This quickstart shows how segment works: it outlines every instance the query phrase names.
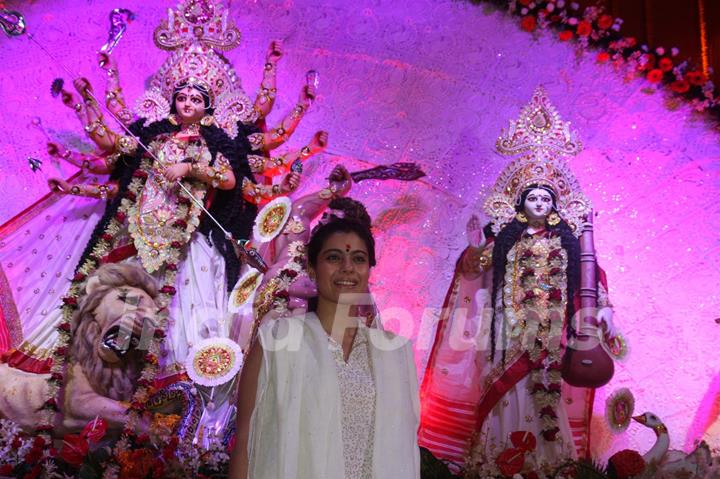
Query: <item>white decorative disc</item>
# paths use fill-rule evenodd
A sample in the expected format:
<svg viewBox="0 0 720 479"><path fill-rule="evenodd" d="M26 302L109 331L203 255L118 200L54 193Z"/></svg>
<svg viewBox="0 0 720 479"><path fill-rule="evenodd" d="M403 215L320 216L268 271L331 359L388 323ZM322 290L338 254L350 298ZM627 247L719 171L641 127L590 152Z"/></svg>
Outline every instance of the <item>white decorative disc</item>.
<svg viewBox="0 0 720 479"><path fill-rule="evenodd" d="M256 218L253 230L254 238L258 242L263 243L268 242L275 238L283 229L290 215L292 207L292 203L288 196L281 196L271 201L261 209Z"/></svg>
<svg viewBox="0 0 720 479"><path fill-rule="evenodd" d="M205 386L219 386L233 379L240 370L243 363L243 354L240 346L229 338L214 337L202 340L192 347L185 362L185 367L188 375L195 383Z"/></svg>
<svg viewBox="0 0 720 479"><path fill-rule="evenodd" d="M228 307L228 311L232 313L238 313L243 306L253 300L255 292L262 282L263 274L254 269L249 269L238 281L229 296Z"/></svg>

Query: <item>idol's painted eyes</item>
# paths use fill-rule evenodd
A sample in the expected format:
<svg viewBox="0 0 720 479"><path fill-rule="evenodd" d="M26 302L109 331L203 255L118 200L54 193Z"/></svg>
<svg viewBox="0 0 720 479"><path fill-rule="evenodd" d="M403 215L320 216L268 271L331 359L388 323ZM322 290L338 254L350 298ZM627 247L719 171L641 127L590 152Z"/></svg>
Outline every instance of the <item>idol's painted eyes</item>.
<svg viewBox="0 0 720 479"><path fill-rule="evenodd" d="M549 196L545 196L539 197L535 195L530 195L527 197L527 201L533 202L539 200L545 203L548 203L552 201L552 198Z"/></svg>
<svg viewBox="0 0 720 479"><path fill-rule="evenodd" d="M191 102L197 105L197 104L201 104L203 102L202 97L198 96L191 96L190 99ZM187 96L183 94L179 94L175 99L179 102L183 102L187 100Z"/></svg>

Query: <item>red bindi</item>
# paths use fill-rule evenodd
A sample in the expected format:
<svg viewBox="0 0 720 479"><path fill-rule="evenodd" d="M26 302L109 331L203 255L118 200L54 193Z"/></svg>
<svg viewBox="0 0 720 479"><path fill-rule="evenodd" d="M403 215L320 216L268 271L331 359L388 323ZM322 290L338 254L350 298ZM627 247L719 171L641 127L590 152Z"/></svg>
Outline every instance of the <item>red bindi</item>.
<svg viewBox="0 0 720 479"><path fill-rule="evenodd" d="M350 244L346 244L345 247L346 252L350 252L351 248L351 245Z"/></svg>

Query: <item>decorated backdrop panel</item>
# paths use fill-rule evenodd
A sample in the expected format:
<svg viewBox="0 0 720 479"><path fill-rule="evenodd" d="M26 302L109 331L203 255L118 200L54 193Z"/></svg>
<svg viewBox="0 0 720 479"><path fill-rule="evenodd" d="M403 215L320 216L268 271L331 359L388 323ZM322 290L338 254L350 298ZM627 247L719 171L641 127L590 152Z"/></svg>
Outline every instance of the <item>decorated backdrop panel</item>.
<svg viewBox="0 0 720 479"><path fill-rule="evenodd" d="M241 47L230 54L247 91L253 95L260 80L264 54L271 39L284 39L286 54L279 67L279 99L270 120L278 119L293 105L309 69L319 70L321 95L290 143L300 146L319 128L330 131L330 151L308 163L301 192L319 187L333 164L341 161L351 170L400 161L417 161L429 175L415 184L360 183L351 194L369 205L379 240L380 260L373 277L373 289L391 327L415 339L418 365L423 366L432 337L432 329L456 260L465 245L465 222L479 207L495 177L508 160L494 152L495 137L515 116L541 83L564 118L571 121L584 141L585 151L571 162L582 186L597 208L596 237L601 262L608 275L617 324L629 339L632 351L626 363L619 365L612 383L597 392L593 450L605 456L628 446L643 451L655 441L653 432L636 424L620 436L611 436L604 420L604 399L621 386L635 393L637 412L653 411L667 423L674 448L688 448L703 435L715 447L720 446L720 326L714 320L720 316L720 202L720 147L716 126L640 83L625 83L608 65L595 65L594 55L578 55L571 45L557 41L554 35L533 35L520 30L515 20L481 6L452 0L382 1L246 1L232 0L231 13L244 35ZM50 84L55 77L70 78L64 68L89 78L101 93L105 83L93 54L107 39L109 11L121 5L138 14L114 52L128 99L138 98L146 82L165 57L151 42L152 30L171 3L167 1L59 1L9 3L24 14L31 33L57 60L53 61L27 38L0 37L0 102L2 106L0 148L0 222L4 222L44 195L48 176L70 176L75 169L53 164L44 152L45 136L36 125L41 124L51 138L89 149L72 112L50 96ZM42 171L33 173L28 166L28 156L43 159Z"/></svg>

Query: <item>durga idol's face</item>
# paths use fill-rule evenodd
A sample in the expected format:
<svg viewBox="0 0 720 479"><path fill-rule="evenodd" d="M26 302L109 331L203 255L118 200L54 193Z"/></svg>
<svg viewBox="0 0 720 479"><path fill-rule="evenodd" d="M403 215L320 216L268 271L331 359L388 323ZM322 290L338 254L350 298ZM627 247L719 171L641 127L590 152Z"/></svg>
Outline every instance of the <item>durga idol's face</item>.
<svg viewBox="0 0 720 479"><path fill-rule="evenodd" d="M192 87L188 86L179 91L175 98L175 108L181 123L188 125L190 124L197 123L205 116L205 103L204 98L200 92Z"/></svg>
<svg viewBox="0 0 720 479"><path fill-rule="evenodd" d="M535 188L528 193L523 206L525 213L529 220L533 220L538 221L543 220L552 212L553 202L551 194L546 190L539 188Z"/></svg>

